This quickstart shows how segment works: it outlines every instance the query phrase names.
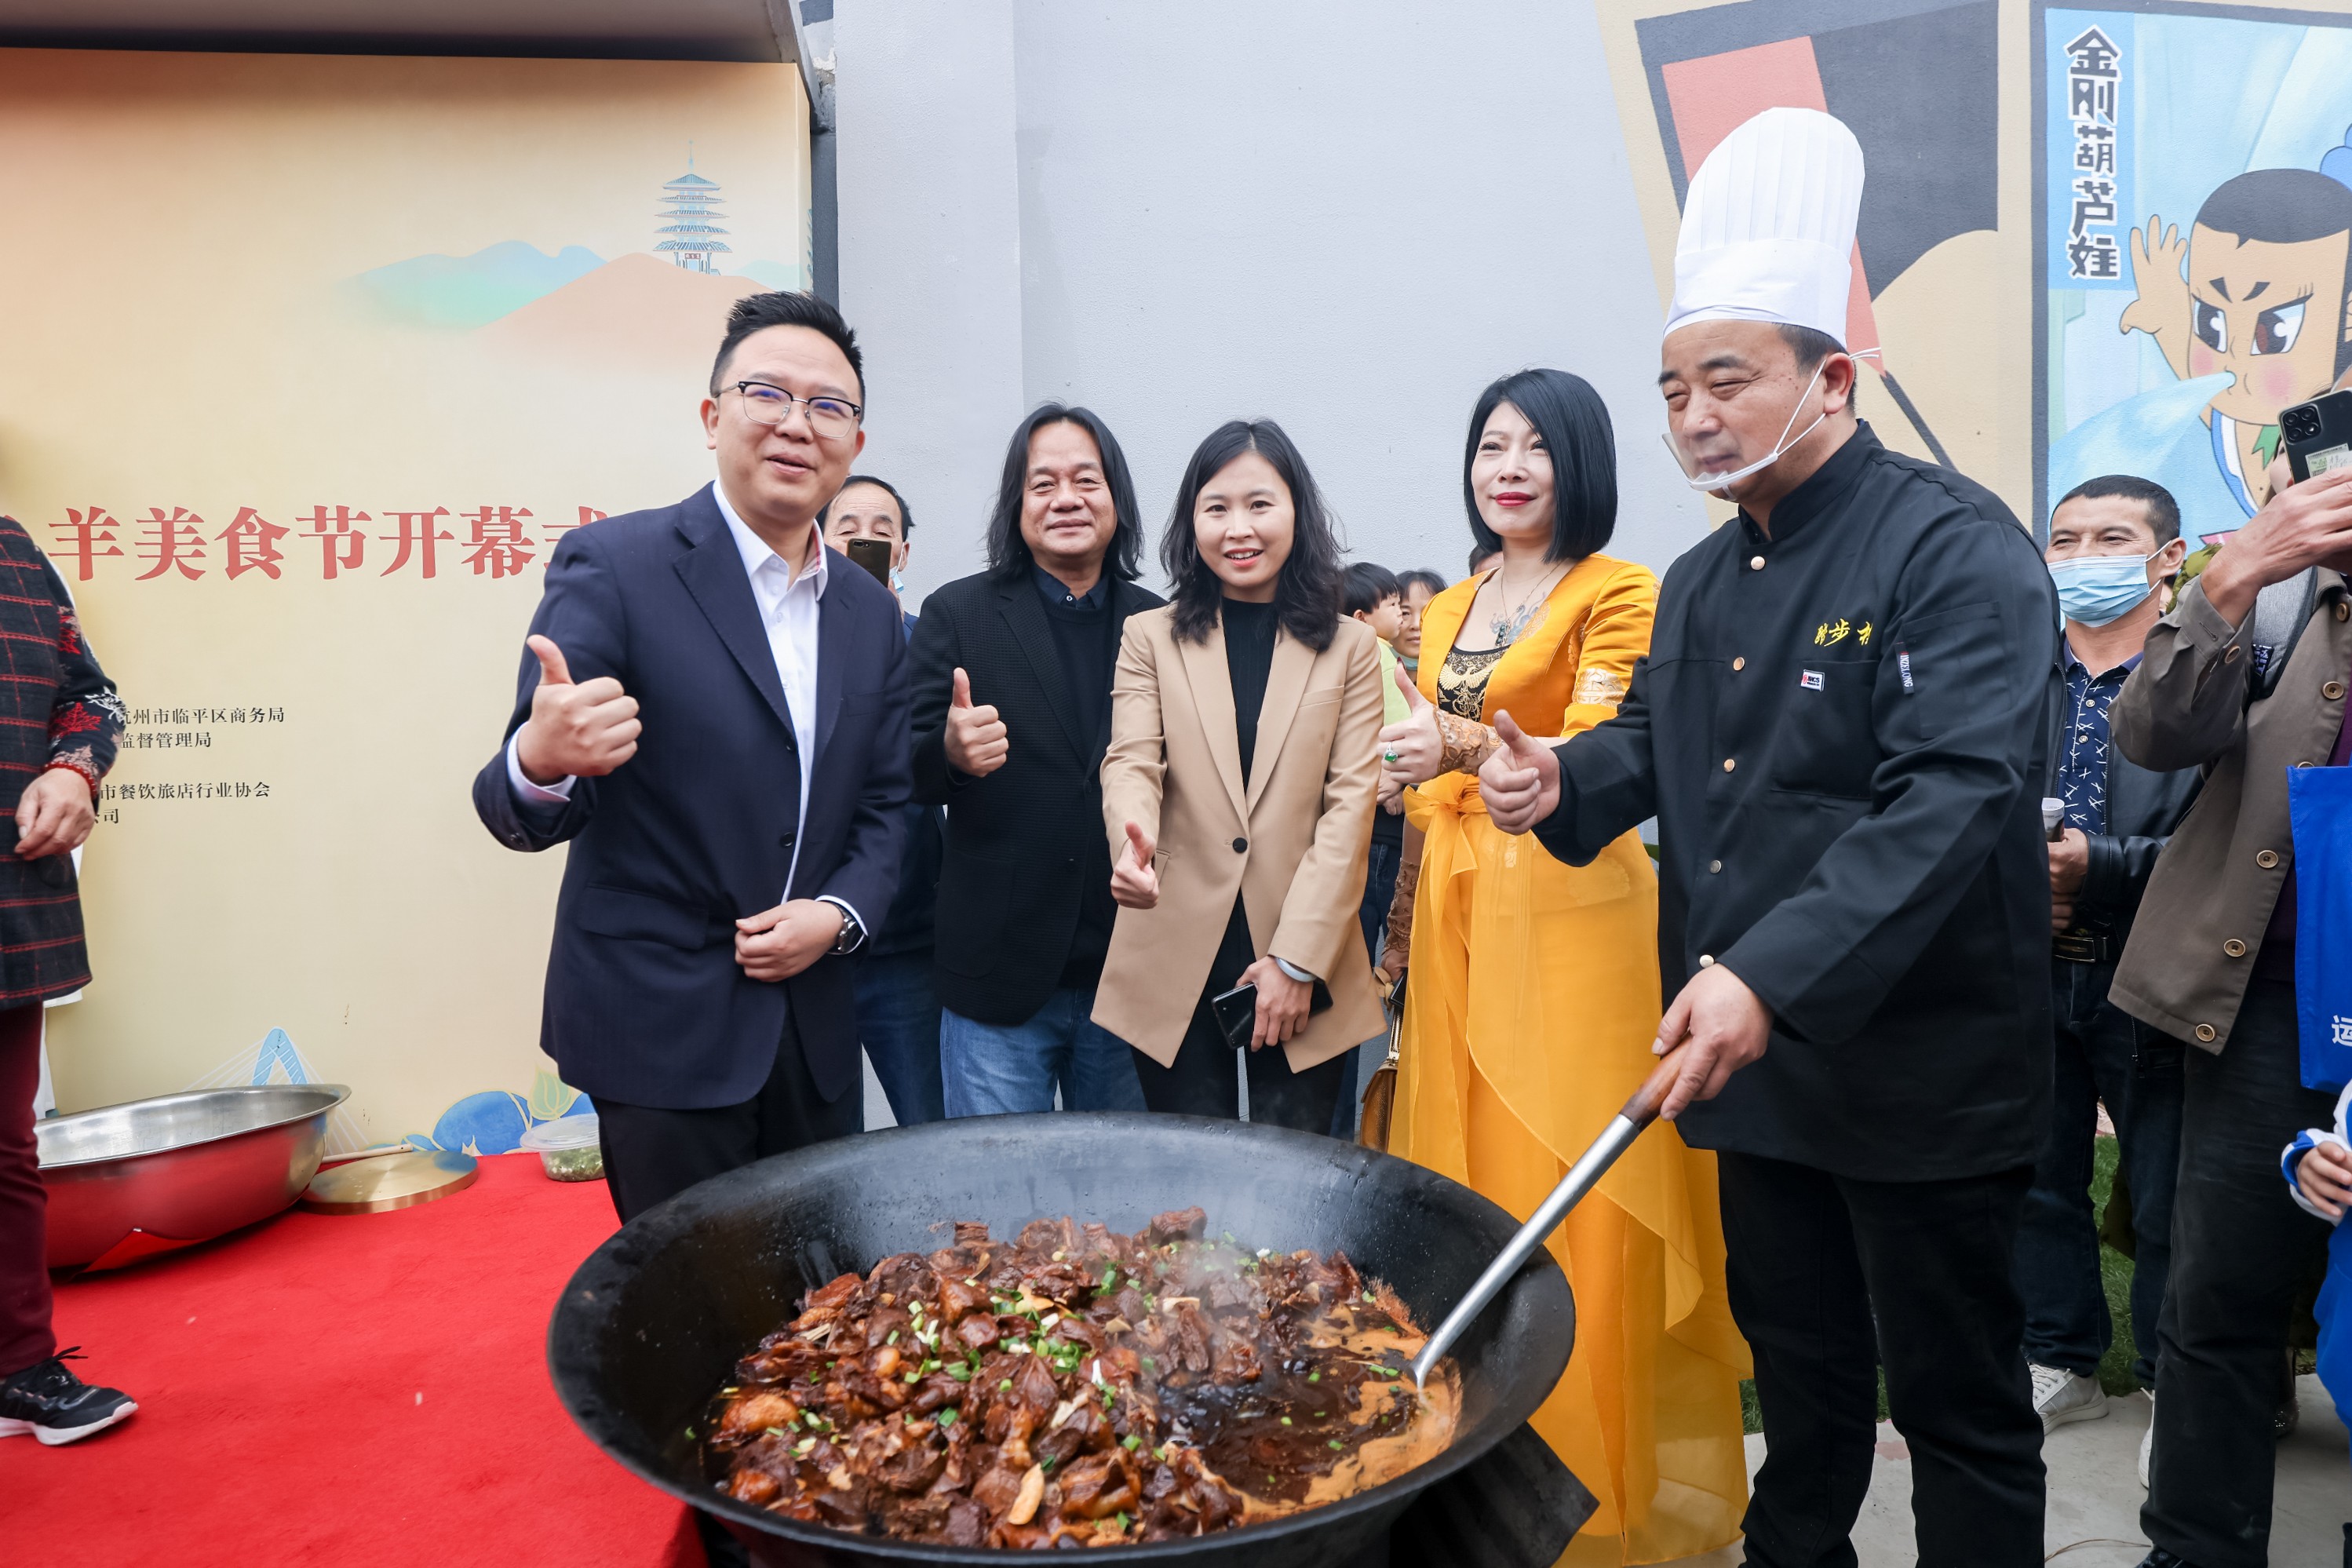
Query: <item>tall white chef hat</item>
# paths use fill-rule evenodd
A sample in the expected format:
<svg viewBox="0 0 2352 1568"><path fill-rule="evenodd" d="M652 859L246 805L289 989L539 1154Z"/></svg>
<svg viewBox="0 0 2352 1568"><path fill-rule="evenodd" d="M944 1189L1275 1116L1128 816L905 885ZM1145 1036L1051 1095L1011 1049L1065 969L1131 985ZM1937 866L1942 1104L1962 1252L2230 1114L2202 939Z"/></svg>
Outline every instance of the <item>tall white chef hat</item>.
<svg viewBox="0 0 2352 1568"><path fill-rule="evenodd" d="M1689 184L1677 246L1675 296L1664 331L1705 321L1748 320L1810 327L1845 345L1854 238L1864 172L1861 146L1846 125L1819 110L1770 108L1743 122L1710 153Z"/></svg>

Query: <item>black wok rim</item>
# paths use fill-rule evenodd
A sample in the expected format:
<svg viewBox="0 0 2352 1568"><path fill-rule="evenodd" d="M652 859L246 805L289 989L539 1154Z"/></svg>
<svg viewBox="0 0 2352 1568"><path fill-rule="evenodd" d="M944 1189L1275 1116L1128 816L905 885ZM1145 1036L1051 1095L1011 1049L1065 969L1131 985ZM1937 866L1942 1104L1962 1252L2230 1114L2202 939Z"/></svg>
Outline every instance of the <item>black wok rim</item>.
<svg viewBox="0 0 2352 1568"><path fill-rule="evenodd" d="M1359 1169L1374 1169L1386 1161L1412 1168L1415 1179L1443 1184L1492 1214L1507 1237L1521 1222L1475 1189L1385 1152L1311 1133L1219 1119L1141 1113L1057 1111L1039 1114L966 1119L866 1132L761 1160L681 1193L624 1226L584 1259L566 1284L551 1317L547 1352L549 1373L560 1401L578 1428L613 1462L688 1506L763 1534L807 1546L914 1563L975 1565L1020 1560L1013 1549L939 1546L804 1524L677 1480L600 1436L591 1417L601 1406L591 1367L574 1364L561 1344L568 1321L587 1310L579 1299L603 1300L636 1271L616 1258L634 1230L674 1211L718 1206L730 1186L751 1184L752 1174L794 1166L819 1168L898 1142L919 1142L940 1135L940 1129L980 1122L1004 1131L1166 1130L1189 1124L1218 1134L1282 1142ZM1576 1326L1570 1283L1548 1247L1538 1247L1480 1317L1507 1310L1511 1303L1553 1284L1569 1310L1569 1335L1549 1374L1496 1390L1496 1414L1478 1438L1451 1445L1437 1457L1386 1483L1313 1510L1208 1537L1087 1550L1114 1561L1155 1561L1199 1555L1206 1543L1244 1534L1254 1543L1320 1534L1339 1521L1374 1512L1400 1513L1416 1496L1481 1458L1532 1415L1565 1374Z"/></svg>

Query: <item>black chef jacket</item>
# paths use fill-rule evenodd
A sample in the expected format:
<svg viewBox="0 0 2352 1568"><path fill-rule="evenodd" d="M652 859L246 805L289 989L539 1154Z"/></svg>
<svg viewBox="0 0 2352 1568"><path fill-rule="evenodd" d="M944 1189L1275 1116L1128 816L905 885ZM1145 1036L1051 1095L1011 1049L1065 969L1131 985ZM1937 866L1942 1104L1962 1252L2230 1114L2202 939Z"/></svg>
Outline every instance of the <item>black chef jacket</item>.
<svg viewBox="0 0 2352 1568"><path fill-rule="evenodd" d="M1619 716L1560 744L1561 805L1535 832L1553 855L1578 866L1653 814L1661 830L1661 979L1670 998L1709 955L1744 981L1776 1016L1767 1053L1678 1121L1686 1141L1871 1180L1943 1180L2031 1164L2043 1138L2053 1071L2047 976L2051 900L2040 816L2060 616L2052 581L2030 537L1998 497L1959 475L1887 450L1864 426L1774 510L1769 540L1745 513L1681 557L1664 576L1650 655L1637 666Z"/></svg>

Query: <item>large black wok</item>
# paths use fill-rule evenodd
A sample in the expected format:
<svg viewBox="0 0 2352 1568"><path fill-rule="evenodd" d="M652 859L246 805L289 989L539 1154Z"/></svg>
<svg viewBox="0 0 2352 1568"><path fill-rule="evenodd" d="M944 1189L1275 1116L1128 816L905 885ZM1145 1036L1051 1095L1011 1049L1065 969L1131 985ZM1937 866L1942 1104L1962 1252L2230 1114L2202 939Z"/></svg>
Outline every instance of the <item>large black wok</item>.
<svg viewBox="0 0 2352 1568"><path fill-rule="evenodd" d="M952 1220L983 1220L1009 1239L1030 1219L1067 1215L1132 1232L1159 1212L1198 1203L1244 1246L1345 1251L1364 1274L1391 1283L1424 1326L1440 1319L1517 1228L1508 1213L1467 1188L1400 1159L1332 1140L1260 1125L1163 1116L1066 1113L962 1120L865 1135L771 1159L699 1185L634 1220L590 1256L569 1282L550 1325L549 1357L556 1392L579 1425L614 1458L649 1482L722 1518L767 1564L1013 1563L1014 1553L896 1542L803 1525L717 1495L687 1434L738 1357L791 1316L803 1291L891 1254L946 1246ZM1271 1568L1339 1568L1377 1546L1408 1504L1515 1435L1564 1372L1574 1337L1573 1300L1559 1265L1538 1252L1456 1346L1463 1398L1459 1434L1445 1455L1383 1487L1298 1516L1189 1542L1104 1550L1087 1556Z"/></svg>

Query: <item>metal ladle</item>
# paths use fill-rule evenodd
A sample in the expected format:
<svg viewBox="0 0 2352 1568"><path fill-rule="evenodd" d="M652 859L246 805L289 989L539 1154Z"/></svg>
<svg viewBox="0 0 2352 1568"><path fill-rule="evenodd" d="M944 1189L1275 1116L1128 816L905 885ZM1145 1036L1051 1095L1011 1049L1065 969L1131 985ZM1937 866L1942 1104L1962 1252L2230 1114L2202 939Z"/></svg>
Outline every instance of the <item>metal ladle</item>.
<svg viewBox="0 0 2352 1568"><path fill-rule="evenodd" d="M1646 1080L1566 1173L1562 1179L1434 1331L1411 1366L1417 1392L1425 1395L1425 1380L1444 1355L1522 1265L1539 1247L1570 1211L1656 1118L1681 1069L1682 1046L1662 1059Z"/></svg>

